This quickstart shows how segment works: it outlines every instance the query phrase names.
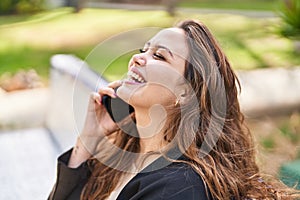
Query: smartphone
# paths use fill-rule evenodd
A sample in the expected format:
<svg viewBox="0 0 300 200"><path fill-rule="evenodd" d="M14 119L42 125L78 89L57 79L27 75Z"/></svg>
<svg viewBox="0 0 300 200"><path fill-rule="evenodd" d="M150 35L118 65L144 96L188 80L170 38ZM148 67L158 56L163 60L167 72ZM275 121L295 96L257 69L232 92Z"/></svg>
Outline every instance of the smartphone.
<svg viewBox="0 0 300 200"><path fill-rule="evenodd" d="M102 103L105 107L110 116L114 122L118 122L122 121L125 117L129 116L133 111L134 113L134 108L128 104L120 98L119 97L115 98L111 98L110 96L106 95L105 94L102 98Z"/></svg>

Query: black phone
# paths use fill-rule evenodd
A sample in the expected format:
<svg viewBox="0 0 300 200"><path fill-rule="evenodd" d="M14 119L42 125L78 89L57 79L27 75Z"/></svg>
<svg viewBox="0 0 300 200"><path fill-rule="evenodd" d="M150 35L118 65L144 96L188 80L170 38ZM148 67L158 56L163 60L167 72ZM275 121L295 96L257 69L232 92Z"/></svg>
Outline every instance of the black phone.
<svg viewBox="0 0 300 200"><path fill-rule="evenodd" d="M128 104L120 98L119 97L115 98L111 98L110 96L106 95L105 94L102 98L102 103L105 107L110 116L114 122L119 122L129 115L133 112L134 112L134 108L130 105Z"/></svg>

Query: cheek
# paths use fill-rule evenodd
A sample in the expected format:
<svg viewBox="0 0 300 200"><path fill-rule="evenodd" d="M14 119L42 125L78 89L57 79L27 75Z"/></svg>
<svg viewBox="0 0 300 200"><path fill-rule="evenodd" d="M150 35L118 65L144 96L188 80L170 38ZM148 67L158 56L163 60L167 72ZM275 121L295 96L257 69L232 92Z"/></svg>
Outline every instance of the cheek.
<svg viewBox="0 0 300 200"><path fill-rule="evenodd" d="M149 83L158 85L165 88L171 92L174 92L179 83L180 80L182 80L183 76L176 70L171 67L173 66L165 66L159 65L161 66L155 66L147 68L147 82Z"/></svg>

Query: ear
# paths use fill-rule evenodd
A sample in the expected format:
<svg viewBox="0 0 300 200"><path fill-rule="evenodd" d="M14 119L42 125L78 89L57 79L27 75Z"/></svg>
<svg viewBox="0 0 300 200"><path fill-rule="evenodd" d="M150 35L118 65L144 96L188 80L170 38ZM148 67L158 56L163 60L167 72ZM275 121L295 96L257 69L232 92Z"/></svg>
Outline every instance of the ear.
<svg viewBox="0 0 300 200"><path fill-rule="evenodd" d="M188 95L188 93L185 89L184 92L180 94L179 99L181 103L185 103L186 102L188 98L187 99Z"/></svg>
<svg viewBox="0 0 300 200"><path fill-rule="evenodd" d="M187 101L188 97L188 89L187 85L183 85L179 87L178 88L176 97L178 101L179 100L180 103L185 103Z"/></svg>

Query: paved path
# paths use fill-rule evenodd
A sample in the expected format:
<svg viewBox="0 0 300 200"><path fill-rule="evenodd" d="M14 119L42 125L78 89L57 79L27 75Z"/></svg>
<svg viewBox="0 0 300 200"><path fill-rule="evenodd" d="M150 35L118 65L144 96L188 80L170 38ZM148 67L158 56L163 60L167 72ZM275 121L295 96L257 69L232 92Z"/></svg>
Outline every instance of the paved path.
<svg viewBox="0 0 300 200"><path fill-rule="evenodd" d="M0 200L45 200L50 192L55 180L56 158L58 153L48 131L43 128L36 128L32 129L28 129L9 131L1 131L0 136Z"/></svg>
<svg viewBox="0 0 300 200"><path fill-rule="evenodd" d="M52 138L52 135L44 128L36 128L44 126L45 116L48 105L49 93L49 88L40 88L34 89L18 91L7 93L0 90L0 179L0 200L45 200L53 185L56 171L56 158L59 153L56 144Z"/></svg>

